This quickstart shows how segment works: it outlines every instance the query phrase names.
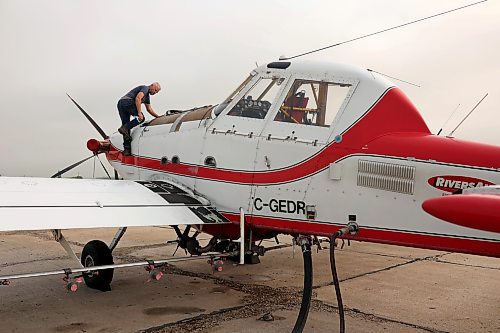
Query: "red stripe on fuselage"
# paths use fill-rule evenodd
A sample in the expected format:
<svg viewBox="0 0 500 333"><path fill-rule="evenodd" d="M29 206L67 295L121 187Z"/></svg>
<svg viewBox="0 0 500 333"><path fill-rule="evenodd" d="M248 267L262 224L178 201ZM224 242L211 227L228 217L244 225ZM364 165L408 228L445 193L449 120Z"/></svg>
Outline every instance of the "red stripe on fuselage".
<svg viewBox="0 0 500 333"><path fill-rule="evenodd" d="M276 184L297 180L318 172L337 160L352 154L364 154L390 156L401 158L411 157L421 160L434 160L439 162L485 168L500 168L500 147L463 141L431 135L425 123L416 109L404 94L398 88L392 88L375 104L369 112L343 134L341 143L332 143L320 152L301 162L279 170L259 171L247 171L231 170L184 164L161 164L159 159L135 156L125 156L113 147L107 155L108 160L178 175L243 184Z"/></svg>
<svg viewBox="0 0 500 333"><path fill-rule="evenodd" d="M500 242L438 235L423 234L415 232L409 232L376 229L360 226L359 232L354 236L345 236L345 238L362 241L429 249L444 251L449 251L488 256L495 257L500 257ZM247 216L246 222L250 226L288 234L301 234L322 236L329 237L343 226L307 221L287 220L276 218L260 216ZM222 214L230 220L239 223L239 214L227 213Z"/></svg>

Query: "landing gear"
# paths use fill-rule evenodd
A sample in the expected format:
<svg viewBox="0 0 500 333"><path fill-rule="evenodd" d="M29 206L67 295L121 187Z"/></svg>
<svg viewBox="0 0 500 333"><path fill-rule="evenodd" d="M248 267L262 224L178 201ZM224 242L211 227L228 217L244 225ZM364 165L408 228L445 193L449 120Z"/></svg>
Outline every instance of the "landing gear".
<svg viewBox="0 0 500 333"><path fill-rule="evenodd" d="M114 264L111 251L105 243L99 240L93 240L88 242L83 249L81 257L81 262L84 267L89 267L106 265L110 265ZM113 278L114 269L105 269L87 273L83 275L85 283L89 288L91 288L103 291L111 291L110 284Z"/></svg>

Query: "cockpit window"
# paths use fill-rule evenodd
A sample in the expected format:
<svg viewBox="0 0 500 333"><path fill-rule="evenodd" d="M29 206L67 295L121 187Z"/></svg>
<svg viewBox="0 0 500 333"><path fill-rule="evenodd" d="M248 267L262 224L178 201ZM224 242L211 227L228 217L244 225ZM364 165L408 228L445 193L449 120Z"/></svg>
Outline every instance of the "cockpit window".
<svg viewBox="0 0 500 333"><path fill-rule="evenodd" d="M282 122L287 122L306 125L328 127L332 123L335 116L346 99L351 86L350 84L344 84L304 80L295 80L292 86L280 108L274 120Z"/></svg>
<svg viewBox="0 0 500 333"><path fill-rule="evenodd" d="M261 78L238 102L229 112L228 115L233 116L237 116L251 118L264 119L280 88L280 84L285 80L281 78Z"/></svg>
<svg viewBox="0 0 500 333"><path fill-rule="evenodd" d="M228 104L233 100L235 96L239 94L242 89L249 83L254 76L255 75L253 71L236 89L232 92L230 96L229 96L220 104Z"/></svg>

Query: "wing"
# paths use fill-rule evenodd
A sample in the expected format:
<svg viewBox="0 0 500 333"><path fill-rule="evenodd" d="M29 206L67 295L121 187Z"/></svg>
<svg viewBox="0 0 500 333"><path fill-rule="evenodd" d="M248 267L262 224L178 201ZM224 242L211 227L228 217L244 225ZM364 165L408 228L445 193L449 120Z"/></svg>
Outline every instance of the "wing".
<svg viewBox="0 0 500 333"><path fill-rule="evenodd" d="M220 223L228 221L211 206L208 201L171 182L161 181L146 182L140 181L78 179L56 179L34 178L0 177L0 231L88 228L191 224Z"/></svg>
<svg viewBox="0 0 500 333"><path fill-rule="evenodd" d="M425 211L433 216L448 222L459 225L480 230L496 232L500 233L500 186L486 186L486 187L463 190L462 194L455 194L429 199L423 202L422 206Z"/></svg>

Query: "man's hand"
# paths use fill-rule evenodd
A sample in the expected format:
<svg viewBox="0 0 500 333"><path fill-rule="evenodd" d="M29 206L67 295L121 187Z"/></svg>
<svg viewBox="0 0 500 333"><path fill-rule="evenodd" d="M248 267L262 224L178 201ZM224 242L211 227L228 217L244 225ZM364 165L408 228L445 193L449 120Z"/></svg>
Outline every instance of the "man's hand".
<svg viewBox="0 0 500 333"><path fill-rule="evenodd" d="M151 105L150 104L146 104L145 103L146 109L151 115L152 116L156 118L160 117L153 109Z"/></svg>

